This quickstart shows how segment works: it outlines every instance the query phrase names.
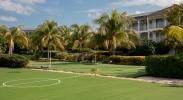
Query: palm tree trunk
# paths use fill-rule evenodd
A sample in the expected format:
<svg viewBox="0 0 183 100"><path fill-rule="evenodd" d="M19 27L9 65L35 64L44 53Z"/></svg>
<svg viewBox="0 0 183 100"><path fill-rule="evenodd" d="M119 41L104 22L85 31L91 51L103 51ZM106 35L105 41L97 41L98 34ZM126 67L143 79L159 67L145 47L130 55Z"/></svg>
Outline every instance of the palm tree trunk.
<svg viewBox="0 0 183 100"><path fill-rule="evenodd" d="M13 54L14 44L13 40L10 40L9 47L9 52L8 50L9 55Z"/></svg>
<svg viewBox="0 0 183 100"><path fill-rule="evenodd" d="M1 46L0 47L0 57L2 57L2 53L3 54Z"/></svg>
<svg viewBox="0 0 183 100"><path fill-rule="evenodd" d="M48 56L49 66L51 69L51 51L48 46Z"/></svg>
<svg viewBox="0 0 183 100"><path fill-rule="evenodd" d="M50 63L50 67L49 65L50 69L52 67L51 58L51 49L50 51L50 57L49 59Z"/></svg>
<svg viewBox="0 0 183 100"><path fill-rule="evenodd" d="M95 49L95 63L97 63L97 59L96 48Z"/></svg>
<svg viewBox="0 0 183 100"><path fill-rule="evenodd" d="M49 48L48 46L48 52L47 50L48 55L47 53L48 59L47 58L48 62L50 57L48 56L50 56L49 52L50 54Z"/></svg>
<svg viewBox="0 0 183 100"><path fill-rule="evenodd" d="M12 48L10 46L9 49L8 54L11 55L12 53Z"/></svg>

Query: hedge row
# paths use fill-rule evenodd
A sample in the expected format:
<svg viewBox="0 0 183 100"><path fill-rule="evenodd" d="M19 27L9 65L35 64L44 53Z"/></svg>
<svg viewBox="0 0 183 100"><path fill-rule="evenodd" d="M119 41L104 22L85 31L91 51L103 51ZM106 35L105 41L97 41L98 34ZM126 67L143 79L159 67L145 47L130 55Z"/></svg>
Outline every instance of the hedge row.
<svg viewBox="0 0 183 100"><path fill-rule="evenodd" d="M109 61L114 64L130 65L144 65L145 57L143 56L111 56L110 58L109 56Z"/></svg>
<svg viewBox="0 0 183 100"><path fill-rule="evenodd" d="M2 55L0 58L0 67L16 68L22 68L26 67L29 62L29 61L26 57L19 55L17 55L13 54L15 55L11 55L5 54L7 55Z"/></svg>
<svg viewBox="0 0 183 100"><path fill-rule="evenodd" d="M176 78L183 78L183 55L173 55L171 56L152 56L146 57L146 72L148 75L160 77Z"/></svg>
<svg viewBox="0 0 183 100"><path fill-rule="evenodd" d="M95 60L100 61L101 61L101 62L105 60L106 57L102 56L104 55L100 55L93 53L88 53L90 54L86 53L60 53L54 58L56 59L68 61L81 61L94 62Z"/></svg>
<svg viewBox="0 0 183 100"><path fill-rule="evenodd" d="M117 55L111 56L112 54L110 52L102 51L97 51L95 52L91 52L75 53L59 52L52 52L52 58L54 59L58 59L62 61L75 61L79 62L77 61L88 62L93 62L98 61L96 62L110 63L117 64L134 65L144 65L144 61L145 57L143 56L115 56ZM40 53L36 53L36 55L32 56L25 56L31 59L32 60L39 60L39 58L47 58L47 52L44 52Z"/></svg>
<svg viewBox="0 0 183 100"><path fill-rule="evenodd" d="M109 56L103 55L99 53L88 53L90 54L84 53L60 53L60 55L57 55L56 59L58 59L68 61L81 61L92 62L97 61L105 63L121 64L126 65L144 65L145 57L143 56Z"/></svg>

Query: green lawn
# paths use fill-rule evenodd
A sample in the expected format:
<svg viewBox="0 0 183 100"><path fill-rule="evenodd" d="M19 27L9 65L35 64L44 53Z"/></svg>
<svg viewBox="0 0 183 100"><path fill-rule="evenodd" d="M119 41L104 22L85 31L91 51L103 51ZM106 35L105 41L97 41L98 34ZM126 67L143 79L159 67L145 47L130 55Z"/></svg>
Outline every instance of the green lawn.
<svg viewBox="0 0 183 100"><path fill-rule="evenodd" d="M104 78L92 76L77 76L73 74L67 74L48 72L32 71L29 69L10 69L0 68L0 100L181 100L183 97L182 92L183 94L183 88L177 87L170 87L162 85L152 83L148 83L135 81L122 80L116 79ZM57 79L61 81L61 82L62 83L51 86L45 87L36 87L22 88L28 86L33 86L37 85L37 86L46 84L50 84L49 81L35 82L35 80L28 80L33 78L50 78ZM1 84L8 81L10 81L8 84L12 85L13 84L17 86L18 87L5 87ZM27 79L27 83L22 80L18 81L12 81L13 80L17 80L19 79Z"/></svg>
<svg viewBox="0 0 183 100"><path fill-rule="evenodd" d="M145 67L143 66L136 66L122 65L106 64L97 64L91 65L93 64L87 64L72 62L62 62L54 61L53 63L52 61L52 66L58 70L70 71L74 72L78 72L91 73L91 69L94 68L99 68L99 73L103 75L109 75L121 77L136 77L141 76L145 74ZM33 62L33 61L28 65L32 67L49 66L49 62Z"/></svg>

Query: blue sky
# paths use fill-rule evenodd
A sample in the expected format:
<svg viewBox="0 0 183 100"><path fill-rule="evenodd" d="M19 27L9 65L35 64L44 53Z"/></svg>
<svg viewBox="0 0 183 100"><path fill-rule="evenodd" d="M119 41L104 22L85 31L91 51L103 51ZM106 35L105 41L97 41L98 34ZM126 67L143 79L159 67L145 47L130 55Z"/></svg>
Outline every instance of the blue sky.
<svg viewBox="0 0 183 100"><path fill-rule="evenodd" d="M5 24L11 27L13 26L22 25L27 28L36 27L40 24L45 20L53 20L57 21L60 25L69 25L77 23L80 24L92 24L93 20L98 17L103 13L105 12L110 13L112 9L116 9L121 12L126 12L129 14L138 14L140 13L153 11L161 9L171 5L174 3L179 3L183 1L183 0L0 0L0 24Z"/></svg>

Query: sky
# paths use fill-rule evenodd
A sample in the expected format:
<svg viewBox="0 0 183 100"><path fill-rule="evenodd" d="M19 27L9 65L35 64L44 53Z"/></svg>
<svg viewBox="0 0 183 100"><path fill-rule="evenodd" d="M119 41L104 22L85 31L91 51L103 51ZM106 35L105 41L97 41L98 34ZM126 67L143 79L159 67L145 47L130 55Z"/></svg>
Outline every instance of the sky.
<svg viewBox="0 0 183 100"><path fill-rule="evenodd" d="M94 25L93 20L97 18L103 13L110 13L113 9L117 9L120 12L126 12L130 15L134 14L138 14L148 12L159 10L172 5L172 4L177 3L183 2L183 0L0 0L0 24L5 24L9 26L10 27L21 25L26 28L35 28L46 20L53 20L57 21L59 25L69 25L67 26L74 24L85 24Z"/></svg>

